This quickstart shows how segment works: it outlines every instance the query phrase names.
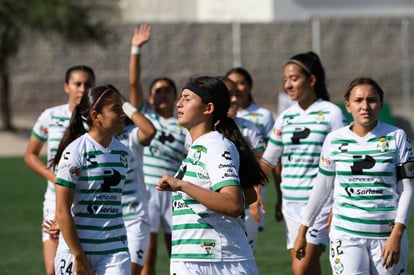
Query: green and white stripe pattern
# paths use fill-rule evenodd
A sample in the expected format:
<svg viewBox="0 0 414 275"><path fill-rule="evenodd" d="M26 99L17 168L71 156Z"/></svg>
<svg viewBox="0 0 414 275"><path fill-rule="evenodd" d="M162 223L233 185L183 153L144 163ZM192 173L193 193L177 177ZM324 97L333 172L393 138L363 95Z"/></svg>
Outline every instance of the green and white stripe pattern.
<svg viewBox="0 0 414 275"><path fill-rule="evenodd" d="M166 119L153 112L149 112L145 114L151 121L156 129L156 135L149 145L144 148L144 170L145 182L148 187L155 187L158 183L159 179L165 174L173 175L176 173L179 166L186 154L185 141L185 129L178 125L177 117L173 117Z"/></svg>
<svg viewBox="0 0 414 275"><path fill-rule="evenodd" d="M396 166L409 160L413 160L411 146L405 134L402 130L384 123L379 122L377 126L363 138L358 136L351 131L349 127L345 127L328 135L323 148L320 163L320 172L330 176L335 176L334 201L332 228L336 237L351 235L366 238L384 238L390 234L398 206L399 193L396 176Z"/></svg>
<svg viewBox="0 0 414 275"><path fill-rule="evenodd" d="M213 211L183 192L174 192L173 198L172 256L171 261L232 261L252 259L253 257L245 232L243 220L239 217L235 218L223 215ZM228 186L239 186L238 170L239 166L239 155L234 145L220 134L214 131L200 137L191 145L188 155L182 163L177 177L206 189L217 192L222 188Z"/></svg>
<svg viewBox="0 0 414 275"><path fill-rule="evenodd" d="M345 120L341 110L335 105L329 102L319 99L306 110L304 110L296 103L282 113L277 119L275 124L267 147L262 158L274 166L278 161L281 156L282 168L282 183L281 185L284 202L296 202L305 204L308 200L313 186L312 183L317 174L320 154L323 142L328 133L345 125Z"/></svg>
<svg viewBox="0 0 414 275"><path fill-rule="evenodd" d="M126 175L130 165L130 153L127 147L114 138L108 147L104 148L92 139L88 134L84 134L69 145L64 152L58 166L56 183L76 190L74 200L71 208L79 239L86 254L109 254L127 250L126 233L122 216L122 210L121 201ZM59 249L68 249L61 237L59 244Z"/></svg>

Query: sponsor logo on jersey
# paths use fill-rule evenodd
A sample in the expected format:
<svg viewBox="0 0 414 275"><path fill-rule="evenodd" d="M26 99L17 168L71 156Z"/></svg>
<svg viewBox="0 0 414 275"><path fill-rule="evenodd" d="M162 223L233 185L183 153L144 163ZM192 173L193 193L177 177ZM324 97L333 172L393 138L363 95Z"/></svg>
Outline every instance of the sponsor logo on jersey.
<svg viewBox="0 0 414 275"><path fill-rule="evenodd" d="M324 155L321 156L321 160L322 164L326 167L329 167L331 164L329 158Z"/></svg>
<svg viewBox="0 0 414 275"><path fill-rule="evenodd" d="M372 156L366 154L364 158L362 155L356 155L354 156L353 157L353 165L351 166L351 170L353 175L362 175L364 169L370 169L375 166L376 161L375 160Z"/></svg>
<svg viewBox="0 0 414 275"><path fill-rule="evenodd" d="M104 192L111 192L110 187L118 185L121 181L122 178L121 173L114 169L110 169L112 170L105 170L104 173L104 179L102 184L101 185L101 191Z"/></svg>
<svg viewBox="0 0 414 275"><path fill-rule="evenodd" d="M310 133L311 133L310 129L305 127L306 128L296 128L294 133L293 134L291 138L292 143L295 144L300 144L300 140L309 137Z"/></svg>
<svg viewBox="0 0 414 275"><path fill-rule="evenodd" d="M188 208L188 207L184 201L182 200L175 200L172 202L172 206L173 210L172 208L173 211L176 210L187 208Z"/></svg>
<svg viewBox="0 0 414 275"><path fill-rule="evenodd" d="M41 133L46 135L48 132L48 128L46 126L42 125L40 127L39 125L39 130Z"/></svg>
<svg viewBox="0 0 414 275"><path fill-rule="evenodd" d="M276 136L281 136L281 129L279 128L275 128L274 132Z"/></svg>
<svg viewBox="0 0 414 275"><path fill-rule="evenodd" d="M346 143L342 143L338 148L339 151L342 152L347 152L348 151L347 146L350 144Z"/></svg>
<svg viewBox="0 0 414 275"><path fill-rule="evenodd" d="M382 195L384 194L384 190L380 189L376 189L370 188L367 189L363 188L358 188L346 187L345 190L347 193L349 197L351 197L355 195L358 196L365 196L378 195Z"/></svg>
<svg viewBox="0 0 414 275"><path fill-rule="evenodd" d="M77 178L80 174L81 169L79 167L73 166L69 169L69 171L71 175L72 176L76 176Z"/></svg>
<svg viewBox="0 0 414 275"><path fill-rule="evenodd" d="M229 151L224 151L222 155L221 155L224 159L229 160L231 160L232 159Z"/></svg>
<svg viewBox="0 0 414 275"><path fill-rule="evenodd" d="M89 206L88 204L87 211L91 214L118 214L120 211L121 210L117 207L109 206L105 207L105 206L94 205L90 204Z"/></svg>

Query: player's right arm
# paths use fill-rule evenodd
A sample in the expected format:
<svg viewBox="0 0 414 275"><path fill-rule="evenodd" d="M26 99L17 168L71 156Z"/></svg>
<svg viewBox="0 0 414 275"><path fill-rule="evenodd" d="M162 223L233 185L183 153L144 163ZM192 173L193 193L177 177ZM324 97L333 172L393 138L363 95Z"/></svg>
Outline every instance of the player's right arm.
<svg viewBox="0 0 414 275"><path fill-rule="evenodd" d="M52 182L55 182L55 175L52 170L48 168L46 164L40 159L39 155L44 143L32 135L29 140L25 153L24 158L24 160L28 167L32 170L37 174L46 179Z"/></svg>
<svg viewBox="0 0 414 275"><path fill-rule="evenodd" d="M93 274L91 265L84 252L82 247L77 233L76 226L71 213L71 206L73 202L75 194L75 189L60 185L56 183L56 218L58 223L60 227L61 232L65 241L68 246L74 257L76 274Z"/></svg>

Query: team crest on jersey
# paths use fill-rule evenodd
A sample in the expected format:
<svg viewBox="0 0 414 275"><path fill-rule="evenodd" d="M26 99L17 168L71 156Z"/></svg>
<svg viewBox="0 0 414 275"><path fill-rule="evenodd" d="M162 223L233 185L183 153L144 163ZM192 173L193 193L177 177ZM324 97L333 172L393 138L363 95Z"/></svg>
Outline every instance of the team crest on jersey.
<svg viewBox="0 0 414 275"><path fill-rule="evenodd" d="M204 242L203 242L200 244L202 248L203 247L208 254L210 254L212 249L215 247L216 243L215 241L206 241Z"/></svg>
<svg viewBox="0 0 414 275"><path fill-rule="evenodd" d="M377 149L381 152L383 153L384 152L388 150L389 148L389 147L386 137L380 137L379 139L379 143L377 145Z"/></svg>
<svg viewBox="0 0 414 275"><path fill-rule="evenodd" d="M319 123L317 124L324 122L325 120L324 112L320 111L319 111L315 119L316 123Z"/></svg>
<svg viewBox="0 0 414 275"><path fill-rule="evenodd" d="M193 153L192 164L194 164L198 163L201 158L202 147L198 147L195 151L194 155Z"/></svg>
<svg viewBox="0 0 414 275"><path fill-rule="evenodd" d="M79 167L73 166L69 169L71 176L76 176L77 178L80 174L80 170L81 170Z"/></svg>
<svg viewBox="0 0 414 275"><path fill-rule="evenodd" d="M334 266L333 267L336 275L337 274L343 274L344 270L344 266L340 260L339 258L336 258L334 262Z"/></svg>
<svg viewBox="0 0 414 275"><path fill-rule="evenodd" d="M122 151L120 153L120 161L123 167L127 167L128 165L127 155L126 152Z"/></svg>

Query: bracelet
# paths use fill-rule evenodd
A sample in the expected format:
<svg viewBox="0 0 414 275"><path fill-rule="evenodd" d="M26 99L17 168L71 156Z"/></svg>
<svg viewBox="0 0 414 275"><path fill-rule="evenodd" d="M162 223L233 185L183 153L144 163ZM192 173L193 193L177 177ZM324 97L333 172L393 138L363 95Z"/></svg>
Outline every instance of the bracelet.
<svg viewBox="0 0 414 275"><path fill-rule="evenodd" d="M131 46L131 54L134 55L139 55L140 53L140 47L135 46Z"/></svg>
<svg viewBox="0 0 414 275"><path fill-rule="evenodd" d="M132 104L128 102L124 102L122 106L122 109L125 114L126 114L130 120L134 112L137 112L137 110Z"/></svg>

